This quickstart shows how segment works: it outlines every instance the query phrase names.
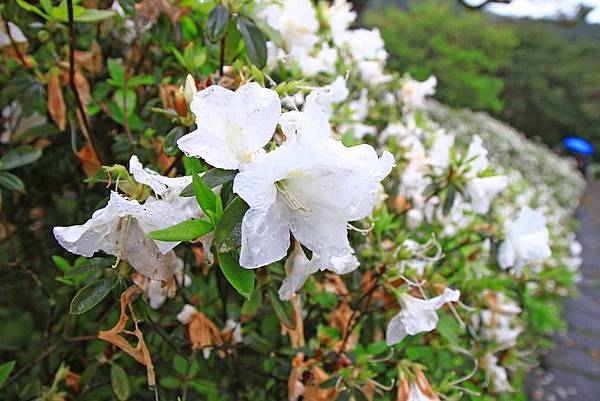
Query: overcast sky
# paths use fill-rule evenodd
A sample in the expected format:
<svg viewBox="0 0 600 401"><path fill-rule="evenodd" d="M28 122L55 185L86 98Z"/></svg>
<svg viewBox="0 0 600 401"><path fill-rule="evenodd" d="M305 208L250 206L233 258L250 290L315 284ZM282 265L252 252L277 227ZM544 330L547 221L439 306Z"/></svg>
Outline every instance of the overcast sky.
<svg viewBox="0 0 600 401"><path fill-rule="evenodd" d="M500 15L520 17L543 18L557 18L561 13L570 16L575 15L578 5L583 4L595 8L588 17L588 22L600 24L600 0L513 0L511 4L491 4L487 6L487 10ZM483 0L465 0L472 5L481 4Z"/></svg>

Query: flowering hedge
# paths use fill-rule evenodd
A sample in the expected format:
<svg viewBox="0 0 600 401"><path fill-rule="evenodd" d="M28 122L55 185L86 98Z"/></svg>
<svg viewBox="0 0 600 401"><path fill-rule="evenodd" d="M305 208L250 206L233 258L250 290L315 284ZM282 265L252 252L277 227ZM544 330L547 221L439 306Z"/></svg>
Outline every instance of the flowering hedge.
<svg viewBox="0 0 600 401"><path fill-rule="evenodd" d="M39 6L21 0L3 7L1 104L6 123L2 139L7 148L0 160L0 184L3 188L3 265L26 275L36 292L17 295L20 283L8 290L15 307L0 311L8 319L7 332L19 338L28 327L34 345L0 336L0 386L8 399L95 399L410 400L523 400L522 379L548 342L544 336L563 327L559 305L578 277L580 246L574 239L572 215L584 183L570 164L485 116L452 112L426 98L435 94L436 77L421 82L385 69L387 54L378 30L352 29L356 14L345 0L313 4L310 0L197 2L156 0L101 2L41 1ZM40 240L40 251L31 250L31 233ZM54 226L52 243L47 241L48 225ZM33 221L30 226L16 224L25 216ZM42 318L34 322L30 309ZM48 269L49 252L55 266Z"/></svg>

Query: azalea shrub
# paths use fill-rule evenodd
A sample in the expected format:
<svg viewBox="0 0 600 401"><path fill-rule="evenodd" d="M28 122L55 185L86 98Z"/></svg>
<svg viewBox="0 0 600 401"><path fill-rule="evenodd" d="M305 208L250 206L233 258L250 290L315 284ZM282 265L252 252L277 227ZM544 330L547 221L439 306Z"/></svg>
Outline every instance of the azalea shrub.
<svg viewBox="0 0 600 401"><path fill-rule="evenodd" d="M419 82L403 72L386 69L387 53L378 29L352 28L357 15L346 0L312 2L308 0L248 1L149 0L30 2L20 0L2 6L2 156L0 160L1 211L0 254L4 278L1 285L0 390L6 400L363 400L522 400L524 375L535 365L540 351L551 345L548 335L565 327L560 317L560 301L573 292L579 273L581 247L575 239L573 213L585 184L571 164L489 117L451 110L426 98L435 95L436 77Z"/></svg>

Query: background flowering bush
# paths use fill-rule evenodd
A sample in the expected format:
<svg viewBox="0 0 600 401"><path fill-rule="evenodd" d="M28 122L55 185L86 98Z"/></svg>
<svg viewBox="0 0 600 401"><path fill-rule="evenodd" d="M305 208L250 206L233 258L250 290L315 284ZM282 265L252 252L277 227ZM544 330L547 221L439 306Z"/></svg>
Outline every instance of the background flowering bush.
<svg viewBox="0 0 600 401"><path fill-rule="evenodd" d="M571 293L578 276L580 245L574 240L572 215L584 183L569 163L485 115L453 111L426 98L435 94L436 77L421 82L385 68L387 53L378 30L352 28L356 15L346 0L314 3L308 0L195 2L145 1L32 3L21 0L3 6L2 53L3 154L0 163L2 194L2 316L0 388L6 399L163 399L350 400L524 399L521 380L548 342L544 336L561 328L560 301Z"/></svg>

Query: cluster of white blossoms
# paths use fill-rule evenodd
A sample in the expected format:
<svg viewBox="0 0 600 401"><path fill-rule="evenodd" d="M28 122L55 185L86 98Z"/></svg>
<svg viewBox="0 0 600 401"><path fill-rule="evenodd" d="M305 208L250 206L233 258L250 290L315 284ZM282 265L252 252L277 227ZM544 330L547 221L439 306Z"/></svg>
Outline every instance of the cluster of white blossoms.
<svg viewBox="0 0 600 401"><path fill-rule="evenodd" d="M564 220L571 216L554 207L549 195L523 184L523 177L509 165L496 162L491 139L477 135L466 138L459 131L441 127L425 117L423 111L438 82L433 75L423 82L385 73L386 52L379 30L349 29L356 17L348 1L336 0L324 7L320 16L310 0L259 1L254 9L256 19L278 33L268 42L269 60L266 70L276 78L278 69L300 70L307 86L296 85L297 93L279 94L254 82L245 82L235 91L214 85L195 94L190 106L197 128L176 142L187 156L200 158L213 168L236 171L232 189L249 206L241 222L240 266L252 270L285 259L286 276L279 290L280 300L294 299L311 275L324 269L342 275L358 269L361 247L380 248L397 258L386 268L391 281L384 286L396 298L397 310L389 310L385 339L390 347L412 336L433 331L438 323L438 310L449 309L460 320L454 304L467 294L478 307L460 306L467 322L489 346L480 362L498 393L513 390L497 355L517 345L523 326L520 321L521 307L509 298L512 294L484 289L472 295L472 284L460 289L461 282L426 284L440 264L448 263L441 243L468 238L477 249L469 269L476 278L513 274L563 263L575 272L581 263L581 248L572 236L566 237ZM177 286L162 285L174 277L180 287L189 283L173 250L177 243L148 239L145 234L194 218L205 217L193 197L181 197L192 177L166 178L146 168L133 155L129 168L131 176L129 199L114 190L106 207L95 212L85 225L55 228L54 233L61 246L74 253L89 257L99 250L128 262L138 275L134 279L150 297L152 307L159 307ZM369 217L376 211L392 208L403 227L397 244L375 244L371 238L351 244L347 233L352 223ZM411 380L406 394L413 400L438 399L428 387ZM177 318L186 325L205 316L188 304ZM567 256L553 257L557 237L563 236L559 249L570 249ZM229 326L241 342L241 326L230 321ZM199 238L210 248L211 234Z"/></svg>
<svg viewBox="0 0 600 401"><path fill-rule="evenodd" d="M374 195L379 189L380 181L389 174L394 163L393 155L386 151L379 158L373 147L366 145L347 147L332 137L329 121L317 102L320 96L329 96L326 92L315 91L308 95L303 110L282 113L279 98L275 92L250 82L234 92L214 85L198 93L191 104L191 109L197 117L198 130L181 138L177 143L188 156L201 157L214 167L225 169L240 169L234 180L233 191L248 203L250 208L243 217L240 265L246 268L256 268L270 264L285 257L290 246L290 233L300 243L313 252L311 261L318 269L347 270L336 266L346 263L356 264L347 235L347 223L367 217L373 209ZM264 147L272 138L278 123L286 139L275 149L265 153Z"/></svg>

